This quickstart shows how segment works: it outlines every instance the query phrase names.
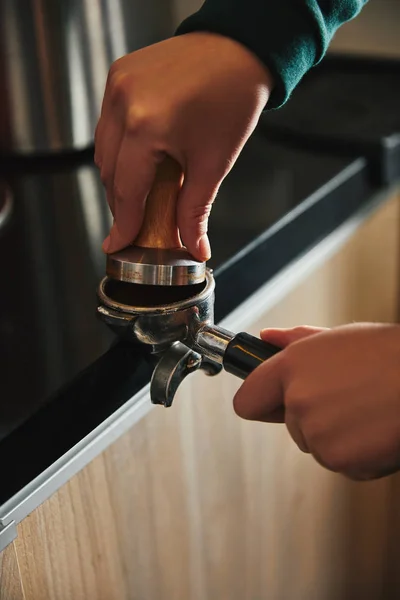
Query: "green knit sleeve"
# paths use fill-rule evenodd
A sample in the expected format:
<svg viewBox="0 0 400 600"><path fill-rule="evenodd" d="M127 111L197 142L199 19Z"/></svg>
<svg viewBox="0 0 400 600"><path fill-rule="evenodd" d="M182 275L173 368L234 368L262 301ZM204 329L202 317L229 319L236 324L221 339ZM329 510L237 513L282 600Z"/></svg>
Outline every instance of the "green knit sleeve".
<svg viewBox="0 0 400 600"><path fill-rule="evenodd" d="M339 27L356 16L368 0L206 0L198 12L187 18L177 30L176 35L197 31L208 31L227 36L241 43L253 52L267 66L274 76L275 86L266 109L277 108L284 104L305 73L322 59L334 34Z"/></svg>

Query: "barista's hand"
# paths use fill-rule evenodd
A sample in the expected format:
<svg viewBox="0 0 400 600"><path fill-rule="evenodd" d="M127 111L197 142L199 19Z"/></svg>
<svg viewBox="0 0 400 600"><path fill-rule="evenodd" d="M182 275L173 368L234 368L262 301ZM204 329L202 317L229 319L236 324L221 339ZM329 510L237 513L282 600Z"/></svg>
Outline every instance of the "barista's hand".
<svg viewBox="0 0 400 600"><path fill-rule="evenodd" d="M261 338L286 349L256 369L246 380L235 397L234 408L238 415L247 419L271 422L284 421L292 437L302 451L311 453L318 462L329 469L355 479L367 479L381 477L400 469L400 325L354 324L328 330L302 327L290 330L264 330Z"/></svg>
<svg viewBox="0 0 400 600"><path fill-rule="evenodd" d="M233 165L243 146L252 132L267 101L272 87L271 76L255 56L234 40L208 33L192 33L173 38L137 51L118 60L111 67L105 92L101 115L95 135L95 160L101 171L102 180L106 187L108 200L115 221L110 234L103 246L105 252L113 252L131 243L138 234L142 223L146 197L151 187L157 165L167 153L181 164L185 178L178 205L178 223L183 243L198 260L210 258L210 250L206 233L209 214L220 184Z"/></svg>

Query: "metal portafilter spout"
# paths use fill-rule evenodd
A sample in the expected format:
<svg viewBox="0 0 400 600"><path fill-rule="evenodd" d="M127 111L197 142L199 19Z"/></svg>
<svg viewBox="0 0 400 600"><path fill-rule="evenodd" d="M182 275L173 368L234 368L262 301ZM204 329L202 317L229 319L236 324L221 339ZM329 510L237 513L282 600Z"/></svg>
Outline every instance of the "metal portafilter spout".
<svg viewBox="0 0 400 600"><path fill-rule="evenodd" d="M236 334L214 325L214 303L215 281L211 270L205 268L205 264L196 262L181 244L176 223L176 201L182 180L181 169L174 160L167 158L159 169L152 191L147 200L145 220L141 231L133 246L107 258L107 275L100 283L98 289L98 314L115 333L136 343L144 344L159 358L151 380L151 401L169 407L181 382L191 372L202 368L208 375L215 375L223 369L232 374L243 379L263 362L277 353L280 349L246 333Z"/></svg>

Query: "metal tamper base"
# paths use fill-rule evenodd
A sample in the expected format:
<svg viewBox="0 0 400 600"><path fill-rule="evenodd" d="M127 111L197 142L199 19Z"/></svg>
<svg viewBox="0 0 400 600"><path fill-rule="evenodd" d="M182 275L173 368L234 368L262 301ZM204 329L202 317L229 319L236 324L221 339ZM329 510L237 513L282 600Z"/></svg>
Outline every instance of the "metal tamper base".
<svg viewBox="0 0 400 600"><path fill-rule="evenodd" d="M128 283L135 283L145 285L168 286L182 286L199 284L205 280L206 264L194 260L185 247L174 249L152 248L145 248L137 246L130 246L120 251L107 255L106 273L109 278Z"/></svg>

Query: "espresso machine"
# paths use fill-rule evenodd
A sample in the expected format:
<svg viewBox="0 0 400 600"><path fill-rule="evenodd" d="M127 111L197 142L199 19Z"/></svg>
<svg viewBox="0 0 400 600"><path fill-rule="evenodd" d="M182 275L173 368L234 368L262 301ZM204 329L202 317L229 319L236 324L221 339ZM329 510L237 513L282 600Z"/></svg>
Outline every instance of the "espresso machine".
<svg viewBox="0 0 400 600"><path fill-rule="evenodd" d="M0 156L22 157L51 156L82 151L93 146L93 135L99 115L108 72L113 61L128 53L171 36L178 25L174 0L101 0L0 0Z"/></svg>

